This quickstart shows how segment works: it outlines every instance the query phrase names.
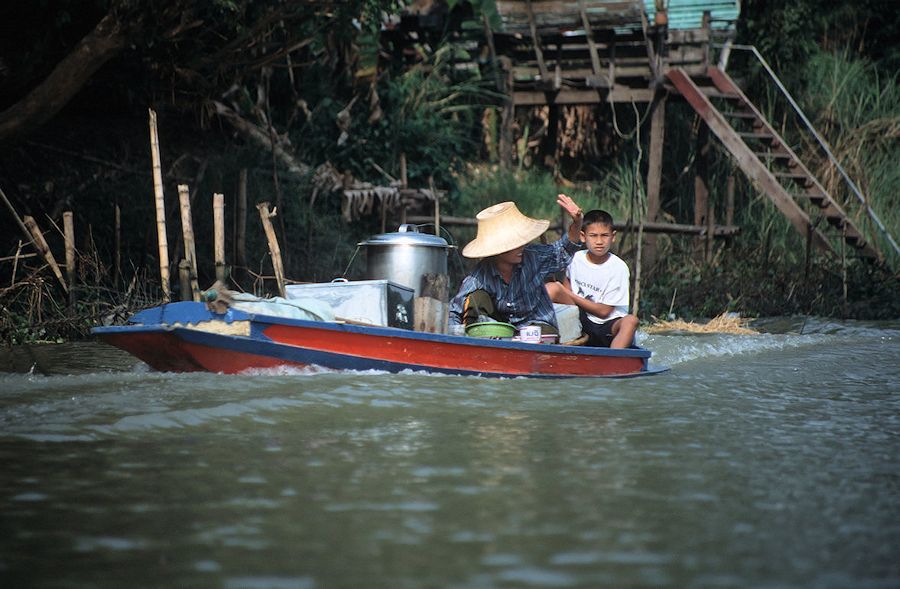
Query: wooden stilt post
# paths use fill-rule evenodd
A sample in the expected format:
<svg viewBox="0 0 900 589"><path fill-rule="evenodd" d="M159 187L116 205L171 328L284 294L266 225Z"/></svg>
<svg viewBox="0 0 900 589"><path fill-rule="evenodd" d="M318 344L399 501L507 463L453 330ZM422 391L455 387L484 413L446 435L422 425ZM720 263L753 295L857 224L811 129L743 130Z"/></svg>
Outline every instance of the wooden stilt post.
<svg viewBox="0 0 900 589"><path fill-rule="evenodd" d="M429 183L429 188L434 198L434 231L436 236L440 237L440 230L441 226L440 217L440 201L438 193L435 189L434 185L433 176L429 175L428 181Z"/></svg>
<svg viewBox="0 0 900 589"><path fill-rule="evenodd" d="M170 291L170 283L168 249L166 232L165 205L161 169L161 164L156 113L150 108L149 117L153 181L156 207L157 230L161 286L164 302L168 302L171 298Z"/></svg>
<svg viewBox="0 0 900 589"><path fill-rule="evenodd" d="M726 185L726 208L725 225L732 226L734 219L735 193L735 177L733 174L729 174Z"/></svg>
<svg viewBox="0 0 900 589"><path fill-rule="evenodd" d="M68 286L69 302L70 307L74 307L75 303L75 279L76 275L75 246L75 240L73 214L70 210L63 213L66 263L66 270Z"/></svg>
<svg viewBox="0 0 900 589"><path fill-rule="evenodd" d="M114 281L117 286L122 277L121 261L121 210L119 204L116 202L114 210L115 251L114 266Z"/></svg>
<svg viewBox="0 0 900 589"><path fill-rule="evenodd" d="M404 190L408 188L408 183L407 160L405 152L401 152L400 157L400 164L401 186ZM400 223L405 224L407 220L407 212L404 204L401 208L401 216ZM382 233L386 229L382 225Z"/></svg>
<svg viewBox="0 0 900 589"><path fill-rule="evenodd" d="M842 287L843 314L846 315L847 310L848 296L847 266L846 247L847 224L845 220L841 225L842 238L840 243L841 265Z"/></svg>
<svg viewBox="0 0 900 589"><path fill-rule="evenodd" d="M808 284L809 274L812 258L813 236L814 226L809 222L806 234L806 248L805 253L804 276L804 285Z"/></svg>
<svg viewBox="0 0 900 589"><path fill-rule="evenodd" d="M704 121L700 121L700 125L697 132L696 141L695 180L694 225L705 225L708 211L709 192L708 185L708 158L710 149L709 128ZM694 242L697 247L695 253L702 251L702 243L699 239Z"/></svg>
<svg viewBox="0 0 900 589"><path fill-rule="evenodd" d="M216 280L224 284L226 277L225 254L225 243L224 194L216 192L213 196L214 224L214 246L215 268Z"/></svg>
<svg viewBox="0 0 900 589"><path fill-rule="evenodd" d="M663 161L663 149L665 134L666 93L660 93L655 99L651 119L649 154L647 178L647 209L646 220L652 223L657 221L660 207L661 172ZM656 257L657 236L648 234L644 256L650 265L654 264Z"/></svg>
<svg viewBox="0 0 900 589"><path fill-rule="evenodd" d="M285 297L285 282L281 254L274 228L270 218L276 215L277 211L270 212L268 202L257 203L257 207L268 243L277 284L279 296Z"/></svg>
<svg viewBox="0 0 900 589"><path fill-rule="evenodd" d="M180 184L178 187L181 217L184 245L185 259L188 261L190 270L190 282L192 293L192 299L196 302L200 302L200 291L198 281L196 252L192 222L190 199L190 191L188 185Z"/></svg>
<svg viewBox="0 0 900 589"><path fill-rule="evenodd" d="M235 239L234 264L239 270L241 279L244 275L244 269L247 265L246 256L246 234L247 212L247 168L242 168L239 174L239 178L237 196L237 200L235 210ZM232 274L234 278L234 271Z"/></svg>
<svg viewBox="0 0 900 589"><path fill-rule="evenodd" d="M631 313L637 316L640 308L641 283L642 265L642 253L643 231L643 221L640 221L638 231L635 259L635 274L633 298L632 302Z"/></svg>
<svg viewBox="0 0 900 589"><path fill-rule="evenodd" d="M513 130L513 125L515 116L514 95L514 80L511 60L505 56L500 58L501 70L504 76L504 91L506 95L501 112L500 123L499 152L499 156L501 167L508 169L512 167L512 157L514 149Z"/></svg>
<svg viewBox="0 0 900 589"><path fill-rule="evenodd" d="M706 219L707 223L706 228L706 254L705 256L707 263L712 262L714 241L715 223L715 218L714 203L712 198L708 198L708 206Z"/></svg>
<svg viewBox="0 0 900 589"><path fill-rule="evenodd" d="M38 251L42 256L50 267L65 292L68 294L68 288L60 268L34 219L30 216L24 216L24 224L30 232L32 242Z"/></svg>
<svg viewBox="0 0 900 589"><path fill-rule="evenodd" d="M435 230L435 235L439 237L441 228L440 213L440 198L438 194L434 193L435 198L434 203Z"/></svg>

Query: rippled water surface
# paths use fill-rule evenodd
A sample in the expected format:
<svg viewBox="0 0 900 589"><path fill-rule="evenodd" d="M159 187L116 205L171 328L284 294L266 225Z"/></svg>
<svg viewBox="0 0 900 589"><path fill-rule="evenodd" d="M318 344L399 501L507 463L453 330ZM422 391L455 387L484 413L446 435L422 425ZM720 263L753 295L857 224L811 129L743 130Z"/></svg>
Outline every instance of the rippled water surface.
<svg viewBox="0 0 900 589"><path fill-rule="evenodd" d="M900 587L900 322L872 324L786 319L765 322L763 336L657 335L642 338L657 363L672 366L667 374L627 380L500 380L426 375L280 371L235 376L154 373L125 354L99 344L21 347L0 352L0 521L0 587L223 587L227 588L440 587Z"/></svg>

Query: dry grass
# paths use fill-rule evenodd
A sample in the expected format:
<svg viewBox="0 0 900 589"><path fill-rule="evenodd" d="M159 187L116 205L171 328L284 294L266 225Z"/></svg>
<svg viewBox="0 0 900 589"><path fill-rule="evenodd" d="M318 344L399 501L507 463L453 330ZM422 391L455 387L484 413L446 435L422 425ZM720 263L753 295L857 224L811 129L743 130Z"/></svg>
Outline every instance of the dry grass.
<svg viewBox="0 0 900 589"><path fill-rule="evenodd" d="M748 327L750 319L724 313L703 324L699 324L678 319L670 321L658 321L646 327L640 328L647 333L657 333L675 331L698 333L754 334L758 334L758 332Z"/></svg>

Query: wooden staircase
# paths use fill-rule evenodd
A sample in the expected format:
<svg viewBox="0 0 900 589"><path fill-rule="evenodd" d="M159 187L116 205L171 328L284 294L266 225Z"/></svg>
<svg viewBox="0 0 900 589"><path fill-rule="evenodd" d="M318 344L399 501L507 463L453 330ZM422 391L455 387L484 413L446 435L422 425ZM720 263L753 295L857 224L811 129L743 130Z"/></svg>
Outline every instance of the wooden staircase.
<svg viewBox="0 0 900 589"><path fill-rule="evenodd" d="M761 191L767 195L798 231L822 250L834 253L834 247L823 231L832 228L840 232L840 238L855 250L860 257L882 260L881 254L873 244L869 243L848 215L729 76L717 67L709 67L703 75L689 74L682 68L677 67L666 70L666 76L733 156L741 169Z"/></svg>

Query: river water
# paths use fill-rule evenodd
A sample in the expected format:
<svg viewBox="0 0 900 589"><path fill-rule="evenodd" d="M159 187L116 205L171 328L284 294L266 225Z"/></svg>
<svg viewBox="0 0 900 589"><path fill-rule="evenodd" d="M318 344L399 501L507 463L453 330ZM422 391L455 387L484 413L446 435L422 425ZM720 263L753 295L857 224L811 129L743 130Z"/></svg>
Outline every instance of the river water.
<svg viewBox="0 0 900 589"><path fill-rule="evenodd" d="M627 380L500 380L429 375L278 371L235 376L155 373L125 354L97 343L21 347L0 352L0 499L0 587L447 588L490 587L755 587L900 588L900 322L858 323L806 318L763 321L764 335L642 335L655 363L672 366L666 374Z"/></svg>

